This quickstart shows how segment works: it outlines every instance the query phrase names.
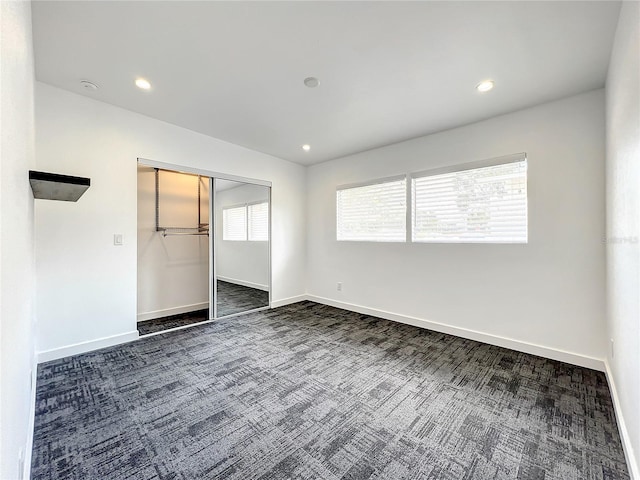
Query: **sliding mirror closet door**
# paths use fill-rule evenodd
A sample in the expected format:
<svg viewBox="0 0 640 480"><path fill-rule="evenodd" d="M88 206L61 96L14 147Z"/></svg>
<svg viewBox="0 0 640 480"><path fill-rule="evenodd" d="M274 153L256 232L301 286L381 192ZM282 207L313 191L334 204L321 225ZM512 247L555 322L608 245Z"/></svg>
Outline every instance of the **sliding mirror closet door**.
<svg viewBox="0 0 640 480"><path fill-rule="evenodd" d="M270 216L270 188L262 185L225 180L216 178L214 182L215 186L215 254L214 258L216 311L217 318L270 306L270 248L269 244Z"/></svg>
<svg viewBox="0 0 640 480"><path fill-rule="evenodd" d="M210 177L150 167L138 164L138 284L137 288L138 310L138 330L141 335L150 334L203 322L213 317L209 310L211 289L210 282L209 201Z"/></svg>

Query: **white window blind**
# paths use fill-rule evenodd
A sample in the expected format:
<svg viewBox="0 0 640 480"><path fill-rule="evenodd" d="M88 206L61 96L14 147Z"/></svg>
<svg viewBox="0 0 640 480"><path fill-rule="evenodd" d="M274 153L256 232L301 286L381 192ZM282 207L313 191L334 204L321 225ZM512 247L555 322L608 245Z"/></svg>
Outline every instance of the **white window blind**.
<svg viewBox="0 0 640 480"><path fill-rule="evenodd" d="M519 155L518 160L487 166L442 173L417 175L412 180L412 238L414 242L460 243L526 243L528 239L527 214L527 164L525 156Z"/></svg>
<svg viewBox="0 0 640 480"><path fill-rule="evenodd" d="M339 187L337 191L337 241L363 241L404 242L406 238L406 178L402 178L368 185L349 187Z"/></svg>
<svg viewBox="0 0 640 480"><path fill-rule="evenodd" d="M247 205L248 215L248 241L268 241L268 205L267 201L262 203Z"/></svg>
<svg viewBox="0 0 640 480"><path fill-rule="evenodd" d="M223 240L236 241L247 241L247 216L246 214L247 210L244 205L239 207L225 208L223 210Z"/></svg>

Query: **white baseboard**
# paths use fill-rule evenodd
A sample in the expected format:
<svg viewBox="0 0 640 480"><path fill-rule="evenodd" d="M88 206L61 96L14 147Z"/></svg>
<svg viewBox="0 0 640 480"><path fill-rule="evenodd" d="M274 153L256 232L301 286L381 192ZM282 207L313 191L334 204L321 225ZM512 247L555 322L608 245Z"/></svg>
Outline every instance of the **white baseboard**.
<svg viewBox="0 0 640 480"><path fill-rule="evenodd" d="M218 280L239 285L257 289L265 291L269 291L268 285L260 284L247 281L243 280L235 279L223 276L218 275L217 278Z"/></svg>
<svg viewBox="0 0 640 480"><path fill-rule="evenodd" d="M605 372L604 360L578 354L499 336L413 317L334 300L313 295L307 295L307 300L355 312L378 317L431 330L485 343L547 358Z"/></svg>
<svg viewBox="0 0 640 480"><path fill-rule="evenodd" d="M300 302L302 301L309 300L309 296L305 294L296 296L290 297L284 299L272 301L271 304L271 308L275 308L291 304Z"/></svg>
<svg viewBox="0 0 640 480"><path fill-rule="evenodd" d="M35 409L36 397L37 377L38 359L37 354L34 350L33 355L31 374L30 410L29 411L29 420L26 445L24 451L22 479L25 480L30 480L31 476L31 464L33 449L33 440L35 424Z"/></svg>
<svg viewBox="0 0 640 480"><path fill-rule="evenodd" d="M38 352L37 355L38 363L41 363L69 356L83 353L124 343L139 339L139 332L136 330L130 332L74 344L54 349Z"/></svg>
<svg viewBox="0 0 640 480"><path fill-rule="evenodd" d="M137 313L137 320L138 322L156 319L168 316L181 314L190 312L209 308L209 302L196 303L198 304L187 305L160 310L142 313Z"/></svg>
<svg viewBox="0 0 640 480"><path fill-rule="evenodd" d="M640 469L637 462L621 408L616 386L608 361L605 358L605 372L612 397L618 429L619 431L631 480L640 480Z"/></svg>

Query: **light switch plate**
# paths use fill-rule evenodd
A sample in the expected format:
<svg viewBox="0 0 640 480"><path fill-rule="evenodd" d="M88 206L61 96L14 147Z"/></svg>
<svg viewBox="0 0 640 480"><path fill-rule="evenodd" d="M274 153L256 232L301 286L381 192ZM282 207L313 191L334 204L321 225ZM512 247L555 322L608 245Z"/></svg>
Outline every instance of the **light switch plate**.
<svg viewBox="0 0 640 480"><path fill-rule="evenodd" d="M113 239L113 241L114 245L118 246L122 246L123 244L123 235L121 234L114 234Z"/></svg>

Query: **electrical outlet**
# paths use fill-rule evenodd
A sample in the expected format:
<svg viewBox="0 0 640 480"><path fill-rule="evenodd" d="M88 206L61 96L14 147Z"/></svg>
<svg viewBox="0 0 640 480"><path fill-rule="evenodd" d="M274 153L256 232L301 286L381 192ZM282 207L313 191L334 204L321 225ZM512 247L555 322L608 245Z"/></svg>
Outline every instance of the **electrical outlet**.
<svg viewBox="0 0 640 480"><path fill-rule="evenodd" d="M611 354L611 358L615 357L614 356L614 341L611 337L610 342Z"/></svg>
<svg viewBox="0 0 640 480"><path fill-rule="evenodd" d="M337 285L337 291L342 291L342 282L338 282Z"/></svg>

